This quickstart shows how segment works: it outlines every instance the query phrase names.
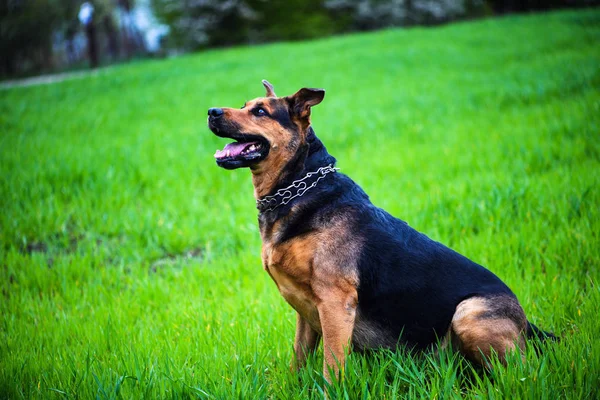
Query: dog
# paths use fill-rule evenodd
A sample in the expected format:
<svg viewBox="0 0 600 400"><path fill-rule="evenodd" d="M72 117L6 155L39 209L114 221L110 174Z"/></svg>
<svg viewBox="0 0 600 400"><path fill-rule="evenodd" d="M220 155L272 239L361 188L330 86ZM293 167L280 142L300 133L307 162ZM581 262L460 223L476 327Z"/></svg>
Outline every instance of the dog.
<svg viewBox="0 0 600 400"><path fill-rule="evenodd" d="M346 354L350 348L357 351L381 348L395 349L400 344L412 349L427 349L435 345L452 346L473 362L485 367L493 353L505 364L507 352L524 351L526 338L554 338L553 334L542 331L528 321L514 293L492 272L412 228L408 224L373 205L363 190L335 167L336 159L330 155L311 127L311 109L324 99L325 90L304 87L291 96L277 97L271 84L263 79L266 96L246 102L242 108L209 108L207 125L216 136L235 140L214 154L217 165L228 170L247 167L251 170L262 242L262 264L284 298L297 312L293 368L301 368L322 339L324 351L323 375L329 381L343 371Z"/></svg>

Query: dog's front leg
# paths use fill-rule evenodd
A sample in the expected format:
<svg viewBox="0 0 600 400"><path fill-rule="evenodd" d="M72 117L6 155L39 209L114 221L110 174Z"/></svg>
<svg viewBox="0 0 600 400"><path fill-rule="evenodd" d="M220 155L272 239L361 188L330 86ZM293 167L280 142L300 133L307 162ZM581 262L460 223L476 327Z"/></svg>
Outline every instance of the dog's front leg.
<svg viewBox="0 0 600 400"><path fill-rule="evenodd" d="M320 336L298 312L297 316L297 320L294 347L295 359L292 363L291 368L293 370L298 370L305 365L308 355L316 350L319 342Z"/></svg>
<svg viewBox="0 0 600 400"><path fill-rule="evenodd" d="M327 288L320 297L321 301L317 306L320 321L323 334L324 368L324 376L327 381L331 383L331 371L336 377L344 369L346 352L349 351L355 319L357 304L357 294L355 288Z"/></svg>

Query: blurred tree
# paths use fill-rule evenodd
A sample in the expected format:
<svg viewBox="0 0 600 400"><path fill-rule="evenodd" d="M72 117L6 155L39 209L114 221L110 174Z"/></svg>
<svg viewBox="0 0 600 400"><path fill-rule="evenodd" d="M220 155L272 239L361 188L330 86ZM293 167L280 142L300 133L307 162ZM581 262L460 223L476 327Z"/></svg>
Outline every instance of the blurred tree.
<svg viewBox="0 0 600 400"><path fill-rule="evenodd" d="M81 27L77 17L83 0L0 0L0 75L11 75L52 69L54 65L52 44L55 34L61 33L65 39L67 50L67 59L72 61L74 52L72 40ZM96 21L101 21L106 15L110 16L115 6L115 0L87 0L94 5L94 16Z"/></svg>
<svg viewBox="0 0 600 400"><path fill-rule="evenodd" d="M0 52L2 59L0 67L3 75L10 75L23 68L49 68L52 64L52 33L60 20L61 14L61 0L32 0L28 1L0 0Z"/></svg>
<svg viewBox="0 0 600 400"><path fill-rule="evenodd" d="M121 29L121 37L126 58L129 59L139 50L143 49L143 41L134 21L133 9L135 5L134 0L111 0L116 1L120 13Z"/></svg>
<svg viewBox="0 0 600 400"><path fill-rule="evenodd" d="M110 58L114 61L118 59L119 55L119 49L118 32L116 28L112 16L109 14L105 14L102 20L104 31L107 36L108 42L108 51Z"/></svg>
<svg viewBox="0 0 600 400"><path fill-rule="evenodd" d="M370 30L384 27L402 25L406 19L406 0L325 0L325 6L338 18L342 18L346 15L347 30L360 30L358 31ZM410 7L414 2L409 2Z"/></svg>
<svg viewBox="0 0 600 400"><path fill-rule="evenodd" d="M494 12L502 14L507 13L524 12L536 10L546 10L560 8L585 7L590 6L598 6L600 2L597 0L489 0Z"/></svg>
<svg viewBox="0 0 600 400"><path fill-rule="evenodd" d="M112 59L114 60L118 54L117 34L114 28L113 17L114 11L117 4L116 0L69 0L81 4L85 1L93 5L94 11L89 25L83 24L87 34L88 42L87 44L90 56L90 66L96 67L100 64L103 53L107 52ZM101 45L105 45L107 51L102 51Z"/></svg>
<svg viewBox="0 0 600 400"><path fill-rule="evenodd" d="M86 1L81 6L78 15L79 20L84 27L86 32L87 44L90 67L95 68L98 66L97 37L96 32L96 21L97 17L95 14L95 8L91 3Z"/></svg>
<svg viewBox="0 0 600 400"><path fill-rule="evenodd" d="M334 19L322 0L298 0L278 1L256 0L151 0L158 18L171 27L170 44L180 48L191 49L214 46L224 46L242 43L252 43L276 40L292 40L324 36L338 31L339 24Z"/></svg>
<svg viewBox="0 0 600 400"><path fill-rule="evenodd" d="M173 46L185 49L195 49L203 47L225 45L244 42L248 36L249 24L255 14L251 7L243 0L152 0L152 5L160 21L170 26L171 30L169 40Z"/></svg>
<svg viewBox="0 0 600 400"><path fill-rule="evenodd" d="M326 0L324 5L338 17L349 16L348 30L369 30L392 26L406 26L418 24L438 24L455 19L486 14L487 7L485 0Z"/></svg>
<svg viewBox="0 0 600 400"><path fill-rule="evenodd" d="M296 40L326 36L341 31L348 23L342 18L336 19L322 0L297 0L277 1L249 0L249 4L257 15L250 28L258 41L289 40Z"/></svg>
<svg viewBox="0 0 600 400"><path fill-rule="evenodd" d="M159 19L171 27L169 40L171 46L183 49L195 49L206 47L280 40L294 40L319 37L345 31L378 29L382 27L406 25L421 23L439 23L470 14L476 14L485 4L485 0L289 0L285 1L269 0L152 0L152 4Z"/></svg>
<svg viewBox="0 0 600 400"><path fill-rule="evenodd" d="M420 24L435 24L447 22L451 20L462 18L467 16L467 12L470 7L483 7L486 3L482 0L413 0L412 4L411 17L413 23Z"/></svg>

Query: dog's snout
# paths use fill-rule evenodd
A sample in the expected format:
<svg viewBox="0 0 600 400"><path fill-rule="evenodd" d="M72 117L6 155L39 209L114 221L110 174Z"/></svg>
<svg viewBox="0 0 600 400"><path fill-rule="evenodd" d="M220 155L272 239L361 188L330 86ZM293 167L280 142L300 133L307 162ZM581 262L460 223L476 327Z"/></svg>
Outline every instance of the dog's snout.
<svg viewBox="0 0 600 400"><path fill-rule="evenodd" d="M224 113L222 108L210 108L208 111L208 115L214 118L216 118L222 116L223 114Z"/></svg>

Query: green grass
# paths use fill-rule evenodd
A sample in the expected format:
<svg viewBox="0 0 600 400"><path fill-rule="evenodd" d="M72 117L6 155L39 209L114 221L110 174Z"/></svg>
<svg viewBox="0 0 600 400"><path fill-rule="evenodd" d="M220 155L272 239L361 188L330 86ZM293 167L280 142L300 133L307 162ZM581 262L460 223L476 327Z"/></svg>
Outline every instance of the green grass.
<svg viewBox="0 0 600 400"><path fill-rule="evenodd" d="M476 21L429 29L392 30L306 42L212 51L178 58L117 67L87 78L50 85L0 91L0 287L0 398L318 398L328 389L332 398L364 399L421 398L598 398L600 383L600 80L600 10L587 10ZM240 106L248 99L263 95L262 78L270 79L279 94L289 94L303 86L326 88L326 100L313 110L313 126L343 170L370 194L372 201L415 227L494 271L516 292L532 322L561 335L563 341L546 347L540 356L530 348L524 364L518 358L490 373L480 373L455 354L428 355L382 352L369 356L351 355L344 381L324 388L321 373L322 353L318 353L299 377L289 372L295 316L261 266L259 237L249 171L221 171L211 155L226 143L206 129L206 109L211 106Z"/></svg>

